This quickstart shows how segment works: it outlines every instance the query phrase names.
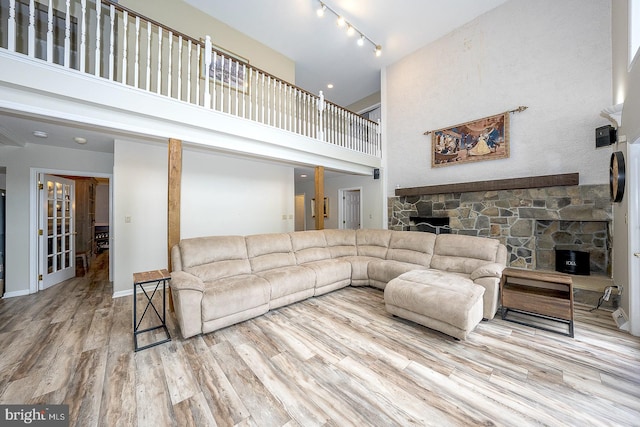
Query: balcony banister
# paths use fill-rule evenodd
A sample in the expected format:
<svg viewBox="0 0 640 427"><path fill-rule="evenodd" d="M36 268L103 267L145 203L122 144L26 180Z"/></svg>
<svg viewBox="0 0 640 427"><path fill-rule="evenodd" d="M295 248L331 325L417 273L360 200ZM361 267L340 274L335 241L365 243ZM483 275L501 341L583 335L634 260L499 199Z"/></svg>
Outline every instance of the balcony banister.
<svg viewBox="0 0 640 427"><path fill-rule="evenodd" d="M197 39L159 23L111 0L65 0L38 2L31 0L9 0L8 13L3 12L0 16L8 16L0 25L7 26L6 46L0 46L15 54L25 54L33 58L138 89L227 114L251 120L372 156L381 157L380 124L369 120L326 100L323 93L316 95L260 69L214 46L210 36ZM63 9L54 9L54 5L60 5Z"/></svg>

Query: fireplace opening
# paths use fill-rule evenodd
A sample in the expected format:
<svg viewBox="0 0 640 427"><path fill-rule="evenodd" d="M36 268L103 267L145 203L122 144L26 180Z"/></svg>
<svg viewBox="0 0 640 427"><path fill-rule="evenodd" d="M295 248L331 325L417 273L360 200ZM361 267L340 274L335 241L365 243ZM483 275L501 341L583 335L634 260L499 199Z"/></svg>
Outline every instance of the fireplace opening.
<svg viewBox="0 0 640 427"><path fill-rule="evenodd" d="M409 218L411 223L406 228L407 231L413 231L428 232L436 234L450 234L451 230L449 226L450 217L413 217L413 216Z"/></svg>
<svg viewBox="0 0 640 427"><path fill-rule="evenodd" d="M583 251L559 249L556 248L555 253L555 259L556 271L577 275L590 275L590 253Z"/></svg>

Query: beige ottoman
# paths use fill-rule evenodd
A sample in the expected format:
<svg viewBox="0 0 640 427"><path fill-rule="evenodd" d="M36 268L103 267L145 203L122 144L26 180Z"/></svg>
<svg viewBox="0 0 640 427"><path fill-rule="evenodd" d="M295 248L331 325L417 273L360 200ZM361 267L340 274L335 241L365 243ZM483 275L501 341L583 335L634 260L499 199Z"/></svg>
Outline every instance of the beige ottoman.
<svg viewBox="0 0 640 427"><path fill-rule="evenodd" d="M484 288L471 280L456 274L435 270L415 270L403 274L389 282L386 286L384 292L385 307L388 312L402 318L407 319L464 341L467 336L483 318L483 300Z"/></svg>

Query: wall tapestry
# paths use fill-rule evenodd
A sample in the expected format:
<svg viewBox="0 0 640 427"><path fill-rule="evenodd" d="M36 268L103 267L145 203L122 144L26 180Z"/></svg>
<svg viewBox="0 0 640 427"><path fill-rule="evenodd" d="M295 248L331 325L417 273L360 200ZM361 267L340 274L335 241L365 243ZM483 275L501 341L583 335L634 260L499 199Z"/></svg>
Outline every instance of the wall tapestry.
<svg viewBox="0 0 640 427"><path fill-rule="evenodd" d="M523 111L528 107L520 107L515 110L437 130L425 132L425 134L432 133L432 167L439 167L478 161L508 158L510 153L509 142L509 113Z"/></svg>

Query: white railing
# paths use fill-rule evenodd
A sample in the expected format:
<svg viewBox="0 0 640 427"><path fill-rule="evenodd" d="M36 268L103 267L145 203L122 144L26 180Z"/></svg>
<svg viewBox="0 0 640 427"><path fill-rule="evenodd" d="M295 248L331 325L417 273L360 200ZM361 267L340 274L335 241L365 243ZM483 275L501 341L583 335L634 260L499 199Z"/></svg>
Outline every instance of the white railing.
<svg viewBox="0 0 640 427"><path fill-rule="evenodd" d="M248 61L214 46L209 36L199 40L171 29L108 0L0 0L0 48L109 80L217 111L252 120L359 152L379 157L381 153L380 125L323 99L323 95L317 96L249 65Z"/></svg>

